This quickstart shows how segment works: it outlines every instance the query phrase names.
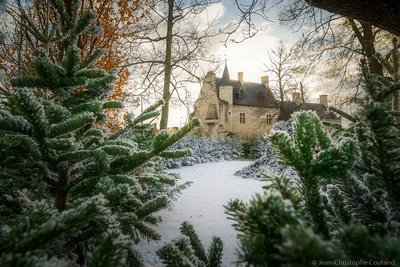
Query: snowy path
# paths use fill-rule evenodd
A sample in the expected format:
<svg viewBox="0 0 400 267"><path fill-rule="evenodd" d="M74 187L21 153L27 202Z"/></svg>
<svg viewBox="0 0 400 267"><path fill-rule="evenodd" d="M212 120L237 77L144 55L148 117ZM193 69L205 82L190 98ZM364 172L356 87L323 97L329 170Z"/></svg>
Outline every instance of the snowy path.
<svg viewBox="0 0 400 267"><path fill-rule="evenodd" d="M165 243L180 236L179 227L182 222L187 220L193 225L204 245L207 250L211 239L213 235L221 237L224 243L223 266L235 266L234 262L237 260L235 253L237 246L236 233L231 225L232 221L227 219L223 207L230 199L237 198L248 201L255 192L262 192L262 185L266 182L250 179L244 179L233 175L234 172L251 163L250 161L226 161L224 162L218 162L208 163L187 167L171 171L180 174L181 178L181 183L188 181L192 181L191 186L184 190L177 200L173 204L170 210L162 210L159 213L163 220L159 225L157 229L161 234L163 239L157 242L149 242L145 241L137 247L144 257L146 262L146 266L153 266L157 267L162 266L155 252Z"/></svg>

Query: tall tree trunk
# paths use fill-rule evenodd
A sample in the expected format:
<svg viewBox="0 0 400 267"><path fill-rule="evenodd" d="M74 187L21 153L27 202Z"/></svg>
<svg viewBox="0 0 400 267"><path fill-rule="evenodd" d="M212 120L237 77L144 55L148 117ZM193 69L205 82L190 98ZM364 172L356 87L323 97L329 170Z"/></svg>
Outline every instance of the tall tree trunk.
<svg viewBox="0 0 400 267"><path fill-rule="evenodd" d="M366 58L368 59L368 66L370 71L375 74L379 75L383 75L383 67L380 63L375 56L376 53L375 48L375 39L372 27L371 25L363 22L360 22L362 30L362 33L354 20L349 18L348 21L355 35L361 46Z"/></svg>
<svg viewBox="0 0 400 267"><path fill-rule="evenodd" d="M166 129L168 125L169 109L169 103L171 95L170 90L171 79L172 63L171 64L172 58L172 40L173 36L172 32L173 26L173 16L174 0L168 0L168 10L167 27L167 31L165 59L164 81L163 92L163 99L165 102L164 106L162 107L160 123L160 129Z"/></svg>
<svg viewBox="0 0 400 267"><path fill-rule="evenodd" d="M372 28L373 27L369 24L361 22L362 27L364 35L365 42L366 44L365 50L367 58L368 58L369 62L370 71L375 74L379 75L383 75L383 67L376 57L375 54L376 54L375 47L375 40Z"/></svg>

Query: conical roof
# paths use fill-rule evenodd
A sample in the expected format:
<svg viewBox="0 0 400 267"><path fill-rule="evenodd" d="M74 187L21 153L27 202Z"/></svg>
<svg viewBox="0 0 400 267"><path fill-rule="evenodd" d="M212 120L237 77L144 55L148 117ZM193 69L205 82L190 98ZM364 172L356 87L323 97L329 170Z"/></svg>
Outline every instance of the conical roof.
<svg viewBox="0 0 400 267"><path fill-rule="evenodd" d="M221 80L221 85L228 85L230 82L230 78L228 69L227 65L227 61L225 59L225 65L223 73Z"/></svg>

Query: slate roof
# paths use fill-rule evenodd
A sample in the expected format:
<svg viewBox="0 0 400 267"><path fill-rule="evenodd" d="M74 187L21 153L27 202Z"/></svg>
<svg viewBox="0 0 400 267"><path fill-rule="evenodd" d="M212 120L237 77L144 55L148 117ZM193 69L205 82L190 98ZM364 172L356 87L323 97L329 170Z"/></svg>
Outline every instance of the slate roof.
<svg viewBox="0 0 400 267"><path fill-rule="evenodd" d="M227 70L226 65L225 67L224 74L222 78L217 78L216 81L218 91L219 87L228 85L233 87L233 104L236 105L254 106L261 107L277 107L276 101L272 93L269 88L264 85L259 83L249 82L244 82L243 84L236 80L229 80L229 74L226 70Z"/></svg>
<svg viewBox="0 0 400 267"><path fill-rule="evenodd" d="M311 110L316 112L318 116L322 119L338 119L338 117L334 112L328 111L327 106L326 108L323 104L317 103L301 103L288 101L284 101L281 107L281 111L277 119L278 120L286 120L290 119L292 114L297 111L304 110Z"/></svg>
<svg viewBox="0 0 400 267"><path fill-rule="evenodd" d="M231 80L226 62L223 73L222 78L216 78L217 91L219 91L220 86L232 86L233 90L233 105L239 105L261 107L273 107L277 108L279 104L275 99L270 89L265 86L264 84L251 82L246 82L242 83L237 80ZM294 112L302 110L311 110L316 112L321 119L340 119L334 112L328 111L327 107L319 103L301 103L289 101L284 101L281 106L281 110L277 119L278 120L288 120ZM216 117L216 115L210 116L213 114L208 114L209 117Z"/></svg>

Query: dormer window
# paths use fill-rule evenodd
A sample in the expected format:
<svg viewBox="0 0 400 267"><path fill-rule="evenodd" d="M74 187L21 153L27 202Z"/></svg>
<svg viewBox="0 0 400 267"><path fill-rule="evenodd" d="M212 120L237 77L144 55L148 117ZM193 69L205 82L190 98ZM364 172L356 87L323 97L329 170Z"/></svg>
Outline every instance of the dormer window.
<svg viewBox="0 0 400 267"><path fill-rule="evenodd" d="M242 100L244 96L243 90L241 89L240 88L238 95L239 99L241 99Z"/></svg>

